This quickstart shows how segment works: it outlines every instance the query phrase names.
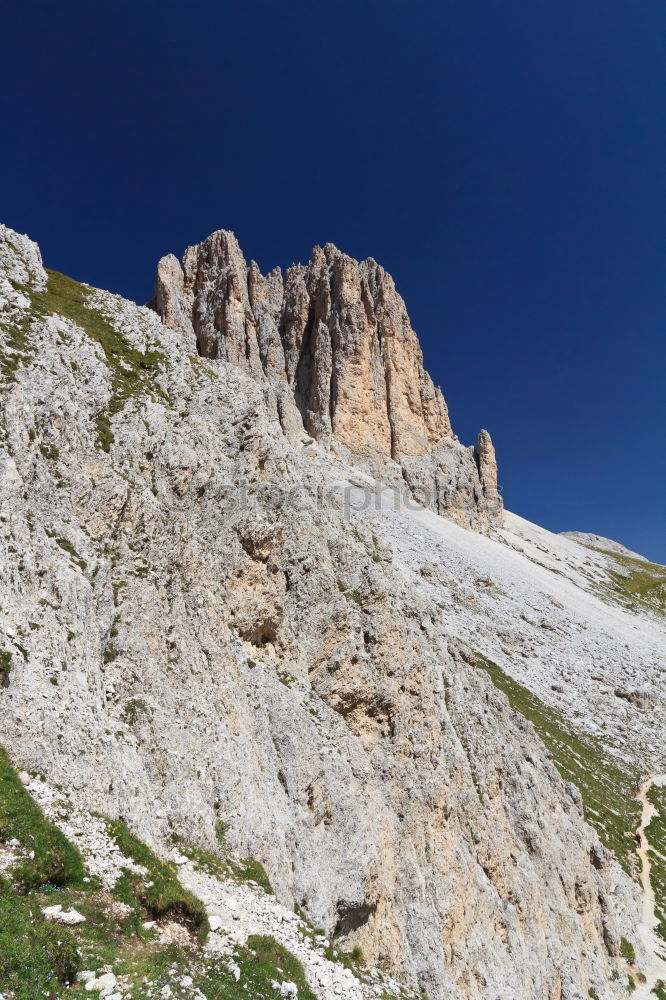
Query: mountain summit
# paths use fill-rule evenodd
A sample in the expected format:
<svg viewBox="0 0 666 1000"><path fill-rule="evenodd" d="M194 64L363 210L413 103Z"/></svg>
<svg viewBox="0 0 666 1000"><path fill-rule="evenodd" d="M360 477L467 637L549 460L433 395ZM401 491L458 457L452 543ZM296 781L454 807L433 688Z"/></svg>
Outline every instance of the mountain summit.
<svg viewBox="0 0 666 1000"><path fill-rule="evenodd" d="M314 248L308 265L293 264L283 277L278 268L263 276L254 262L247 264L234 234L221 229L184 253L181 262L172 254L159 261L152 305L167 326L182 333L187 345L203 357L228 361L262 382L270 409L277 414L284 431L293 438L304 431L320 442L337 443L380 478L402 476L419 501L460 523L479 528L501 523L502 504L497 489L497 469L493 444L487 431L480 431L475 449L462 447L453 433L444 397L424 369L422 353L405 306L390 275L372 259L358 262L330 244Z"/></svg>
<svg viewBox="0 0 666 1000"><path fill-rule="evenodd" d="M373 260L358 264L330 246L315 250L309 265L262 277L225 231L160 264L152 309L46 270L31 239L0 228L0 992L8 1000L88 994L120 1000L405 1000L611 1000L646 1000L666 974L662 953L666 922L666 736L663 726L666 570L622 551L555 535L498 507L493 445L483 433L474 451L454 439L442 397L423 370L420 349L392 280Z"/></svg>

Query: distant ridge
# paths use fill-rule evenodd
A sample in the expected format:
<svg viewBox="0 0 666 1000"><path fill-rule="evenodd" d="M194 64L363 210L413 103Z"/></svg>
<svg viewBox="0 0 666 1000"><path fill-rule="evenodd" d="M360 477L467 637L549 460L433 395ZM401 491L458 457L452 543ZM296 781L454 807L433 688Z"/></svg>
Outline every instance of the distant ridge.
<svg viewBox="0 0 666 1000"><path fill-rule="evenodd" d="M631 550L620 543L615 541L593 533L574 531L565 531L559 533L563 536L569 538L582 544L609 552L626 556L647 562L651 561L644 556Z"/></svg>

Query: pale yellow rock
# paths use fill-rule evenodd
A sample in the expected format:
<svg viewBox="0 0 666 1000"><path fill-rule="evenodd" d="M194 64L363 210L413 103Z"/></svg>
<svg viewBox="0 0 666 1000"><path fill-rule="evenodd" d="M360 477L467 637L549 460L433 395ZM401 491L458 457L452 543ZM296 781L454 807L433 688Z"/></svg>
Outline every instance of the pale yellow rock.
<svg viewBox="0 0 666 1000"><path fill-rule="evenodd" d="M453 434L444 397L424 369L422 353L405 306L390 275L371 258L359 263L330 244L314 249L308 264L289 267L283 283L279 269L264 277L254 262L247 265L234 234L221 230L185 252L179 269L172 254L159 263L152 305L169 328L182 331L190 343L195 340L201 356L231 362L261 381L266 398L279 415L284 430L291 439L302 429L326 445L333 440L380 478L390 480L401 475L421 502L464 525L481 529L501 521L502 507L497 488L497 470L490 435L481 432L478 454L460 445Z"/></svg>

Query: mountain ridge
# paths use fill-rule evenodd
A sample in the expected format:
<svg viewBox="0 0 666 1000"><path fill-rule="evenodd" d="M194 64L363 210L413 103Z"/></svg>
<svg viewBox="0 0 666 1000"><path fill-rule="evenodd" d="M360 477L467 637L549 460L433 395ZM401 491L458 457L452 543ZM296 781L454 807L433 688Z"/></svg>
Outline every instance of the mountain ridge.
<svg viewBox="0 0 666 1000"><path fill-rule="evenodd" d="M399 981L435 1000L578 1000L595 995L619 1000L643 967L652 967L652 938L636 934L641 905L637 860L622 823L633 821L632 795L641 772L657 773L664 753L658 661L665 634L658 608L614 590L609 558L508 514L482 531L480 506L458 523L421 504L391 455L356 455L346 444L286 429L275 407L272 382L228 361L207 358L152 310L44 271L36 244L4 228L0 230L0 544L5 572L0 580L0 738L17 765L67 789L78 807L123 820L163 857L172 843L213 852L221 824L235 854L262 863L281 904L297 905L343 949L361 948L371 968L385 964ZM613 781L622 817L595 815L596 786ZM583 753L590 786L579 790L566 768L580 768ZM652 707L614 692L639 693L647 685ZM388 479L377 491L376 469Z"/></svg>
<svg viewBox="0 0 666 1000"><path fill-rule="evenodd" d="M283 278L279 267L263 276L254 262L247 264L234 233L220 229L199 244L186 249L180 262L173 254L158 263L154 295L150 304L169 328L180 331L201 356L228 360L264 384L268 402L289 437L305 431L317 440L341 445L358 461L383 478L401 476L420 502L464 524L483 529L501 521L501 500L497 487L497 464L490 434L480 430L474 450L462 447L454 435L443 395L424 369L422 353L403 302L390 275L371 258L359 263L330 244L314 248L308 265L293 264Z"/></svg>

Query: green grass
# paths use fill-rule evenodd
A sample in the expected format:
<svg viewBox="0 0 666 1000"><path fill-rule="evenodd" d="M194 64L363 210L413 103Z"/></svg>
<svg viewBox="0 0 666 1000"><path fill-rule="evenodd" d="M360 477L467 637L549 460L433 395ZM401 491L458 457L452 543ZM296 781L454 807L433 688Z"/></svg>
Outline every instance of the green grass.
<svg viewBox="0 0 666 1000"><path fill-rule="evenodd" d="M247 1000L254 997L263 1000L281 1000L280 990L271 983L293 982L297 986L299 1000L317 1000L308 985L302 965L291 953L271 937L256 936L249 938L246 947L236 949L232 955L205 959L194 949L156 948L154 943L147 941L117 957L114 966L115 972L129 977L133 1000L147 1000L159 995L164 986L169 985L173 991L172 996L178 1000L192 995L189 989L180 989L176 984L186 972L193 978L194 984L208 1000ZM230 957L241 971L238 983L228 967ZM152 985L148 987L142 983L144 976Z"/></svg>
<svg viewBox="0 0 666 1000"><path fill-rule="evenodd" d="M20 364L26 362L36 351L30 335L31 329L31 318L29 314L21 313L16 319L10 322L5 318L0 324L0 328L5 334L5 346L0 352L0 370L7 379L14 380L16 372Z"/></svg>
<svg viewBox="0 0 666 1000"><path fill-rule="evenodd" d="M244 858L239 861L231 858L224 839L217 837L220 844L220 853L215 853L190 845L179 843L179 849L184 855L192 860L198 868L217 878L224 880L232 879L238 882L253 882L260 886L267 894L272 895L273 891L269 878L263 866L254 858Z"/></svg>
<svg viewBox="0 0 666 1000"><path fill-rule="evenodd" d="M9 683L9 678L12 668L13 655L10 651L0 650L0 687L7 687Z"/></svg>
<svg viewBox="0 0 666 1000"><path fill-rule="evenodd" d="M54 539L60 548L64 550L83 572L87 567L87 562L80 556L75 548L70 541L63 537L55 537Z"/></svg>
<svg viewBox="0 0 666 1000"><path fill-rule="evenodd" d="M513 709L532 722L541 739L553 756L553 762L564 779L574 783L580 791L583 802L585 819L597 832L603 844L613 852L625 871L635 878L638 874L638 862L631 833L639 826L640 808L635 796L640 782L640 775L628 764L625 769L611 757L604 743L593 736L576 733L563 715L558 711L546 705L534 694L502 671L500 667L477 653L477 666L486 670L495 685L506 694Z"/></svg>
<svg viewBox="0 0 666 1000"><path fill-rule="evenodd" d="M56 886L79 885L85 876L83 861L77 848L68 841L58 828L48 821L21 782L4 749L0 748L0 843L16 838L27 853L34 852L34 857L23 858L12 871L12 880L24 891L49 883Z"/></svg>
<svg viewBox="0 0 666 1000"><path fill-rule="evenodd" d="M209 927L202 903L181 885L174 866L162 861L121 823L107 820L107 829L123 853L147 869L145 877L126 872L109 893L95 880L83 881L84 870L77 850L48 822L21 783L3 750L0 754L0 840L15 838L36 854L27 873L11 872L12 882L0 877L0 988L11 991L12 1000L34 1000L38 997L60 1000L71 994L67 986L81 969L98 970L108 964L127 982L134 1000L148 1000L155 997L155 986L170 985L177 1000L190 995L190 991L177 985L182 975L189 974L208 1000L240 1000L251 996L280 1000L280 991L270 984L291 981L298 987L299 1000L315 1000L299 961L271 937L253 937L233 954L241 972L239 983L227 967L228 957L207 958L198 947ZM185 949L161 945L157 936L140 925L146 917L179 920L195 934L192 946ZM74 907L87 919L72 930L45 920L41 908L57 902L67 909ZM224 876L230 863L241 876L258 881L256 867L248 862L233 862L200 852L197 857L213 869L213 873ZM128 912L117 912L117 899L129 907ZM223 824L219 831L224 841Z"/></svg>
<svg viewBox="0 0 666 1000"><path fill-rule="evenodd" d="M269 989L271 980L293 982L298 988L299 1000L317 1000L309 987L301 963L273 938L265 936L250 936L247 941L247 947L240 957L243 964L239 963L240 969L246 968L255 981L255 989Z"/></svg>
<svg viewBox="0 0 666 1000"><path fill-rule="evenodd" d="M30 316L23 315L11 328L6 327L9 351L0 356L0 368L8 378L14 378L18 365L28 360L34 349L30 335L30 318L42 319L50 315L60 315L74 322L101 347L112 378L112 394L108 412L99 414L95 418L99 448L108 451L113 441L110 420L111 416L120 411L129 399L147 393L166 400L166 396L156 383L154 377L164 362L164 354L158 350L150 349L143 352L132 346L124 335L120 332L94 308L89 305L91 290L86 286L58 272L47 269L48 283L45 293L27 287L20 290L31 299L32 307Z"/></svg>
<svg viewBox="0 0 666 1000"><path fill-rule="evenodd" d="M231 852L226 840L226 834L230 824L218 819L215 824L215 831L220 850L219 855L213 855L208 852L200 852L217 859L227 866L228 876L234 877L237 881L244 882L252 881L256 883L268 894L273 895L273 890L266 872L261 863L255 859L247 857L238 861L231 858Z"/></svg>
<svg viewBox="0 0 666 1000"><path fill-rule="evenodd" d="M147 876L142 876L126 871L114 888L114 896L132 907L138 900L151 919L168 919L182 923L202 940L207 936L209 929L208 920L203 903L192 893L183 887L178 878L176 866L160 859L121 822L107 820L107 832L116 842L124 855L147 869Z"/></svg>
<svg viewBox="0 0 666 1000"><path fill-rule="evenodd" d="M240 881L254 882L258 885L268 894L273 894L273 890L266 872L262 864L254 858L245 858L237 862L233 862L235 872Z"/></svg>
<svg viewBox="0 0 666 1000"><path fill-rule="evenodd" d="M652 563L619 553L612 552L580 542L586 547L614 561L618 570L607 569L610 584L603 596L610 596L614 601L631 610L647 609L666 615L666 566Z"/></svg>
<svg viewBox="0 0 666 1000"><path fill-rule="evenodd" d="M5 879L0 878L0 986L4 990L11 990L15 1000L33 1000L37 997L52 997L60 994L60 985L73 981L81 964L76 938L71 930L47 922L42 915L39 903L34 896L24 897L15 892Z"/></svg>
<svg viewBox="0 0 666 1000"><path fill-rule="evenodd" d="M620 953L627 962L633 965L636 957L635 953L635 949L632 943L622 936L620 946Z"/></svg>
<svg viewBox="0 0 666 1000"><path fill-rule="evenodd" d="M71 930L47 922L41 912L41 894L36 892L37 886L58 893L63 886L84 886L85 871L80 853L45 816L24 787L4 750L0 747L0 843L16 839L28 856L21 858L0 880L0 986L11 989L16 1000L32 1000L39 996L60 996L61 985L72 980L80 966L76 937Z"/></svg>
<svg viewBox="0 0 666 1000"><path fill-rule="evenodd" d="M651 868L651 882L655 896L655 912L659 922L657 932L666 941L666 787L658 787L653 785L648 792L648 799L655 807L657 812L653 817L646 831L648 841L650 846L649 853Z"/></svg>
<svg viewBox="0 0 666 1000"><path fill-rule="evenodd" d="M615 591L635 604L648 608L662 614L666 613L666 567L618 554L607 554L620 566L621 572L616 572L610 569L609 574L613 582Z"/></svg>

